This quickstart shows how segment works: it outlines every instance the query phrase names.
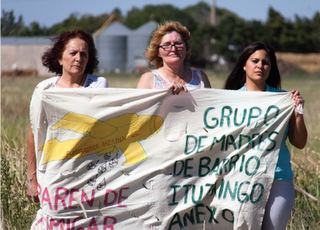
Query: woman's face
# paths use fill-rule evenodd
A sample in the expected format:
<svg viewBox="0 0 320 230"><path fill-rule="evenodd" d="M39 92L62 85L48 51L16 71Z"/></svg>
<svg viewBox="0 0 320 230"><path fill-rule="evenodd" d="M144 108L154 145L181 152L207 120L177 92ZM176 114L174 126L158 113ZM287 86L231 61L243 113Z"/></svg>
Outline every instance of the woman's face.
<svg viewBox="0 0 320 230"><path fill-rule="evenodd" d="M67 74L71 76L75 76L82 75L84 72L86 68L88 62L89 56L88 46L86 42L83 40L79 38L72 38L74 39L70 39L68 43L66 44L65 49L59 62L62 67L62 75L63 75Z"/></svg>
<svg viewBox="0 0 320 230"><path fill-rule="evenodd" d="M258 50L253 53L248 59L243 67L243 68L246 73L246 83L248 84L253 83L257 85L265 84L266 81L269 75L271 68L271 61L269 56L265 49L261 49L263 50Z"/></svg>
<svg viewBox="0 0 320 230"><path fill-rule="evenodd" d="M169 33L165 35L164 35L160 43L160 46L166 45L169 46L171 45L171 47L168 51L163 48L159 47L159 57L161 57L164 63L169 64L177 63L181 62L185 59L186 51L186 45L183 40L181 36L178 32L174 31L173 31Z"/></svg>

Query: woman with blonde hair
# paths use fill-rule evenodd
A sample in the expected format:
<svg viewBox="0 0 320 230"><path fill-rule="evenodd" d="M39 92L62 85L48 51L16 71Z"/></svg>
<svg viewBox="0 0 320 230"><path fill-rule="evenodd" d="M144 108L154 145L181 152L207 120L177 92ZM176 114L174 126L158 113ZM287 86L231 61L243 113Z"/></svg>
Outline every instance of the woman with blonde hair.
<svg viewBox="0 0 320 230"><path fill-rule="evenodd" d="M190 57L190 33L186 27L175 21L167 21L157 27L159 28L154 33L149 45L144 55L147 57L149 66L154 70L151 72L144 73L141 77L136 88L162 89L167 88L172 89L173 94L178 94L181 90L188 91L188 89L205 87L210 88L211 86L206 74L199 70L197 71L184 66L184 59Z"/></svg>

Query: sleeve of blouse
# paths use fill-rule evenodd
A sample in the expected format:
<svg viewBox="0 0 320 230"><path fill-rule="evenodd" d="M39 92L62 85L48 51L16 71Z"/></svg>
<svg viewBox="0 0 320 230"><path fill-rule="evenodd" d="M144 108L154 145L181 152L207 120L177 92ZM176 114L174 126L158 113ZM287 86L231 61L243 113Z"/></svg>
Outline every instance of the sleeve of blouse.
<svg viewBox="0 0 320 230"><path fill-rule="evenodd" d="M98 77L98 79L97 84L95 88L108 88L108 82L106 78L104 77L100 77L102 76Z"/></svg>

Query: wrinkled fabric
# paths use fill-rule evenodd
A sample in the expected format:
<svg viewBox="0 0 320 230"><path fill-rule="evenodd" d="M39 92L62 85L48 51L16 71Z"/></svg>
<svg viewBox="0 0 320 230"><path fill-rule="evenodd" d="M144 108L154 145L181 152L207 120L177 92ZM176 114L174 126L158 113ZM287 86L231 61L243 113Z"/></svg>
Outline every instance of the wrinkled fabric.
<svg viewBox="0 0 320 230"><path fill-rule="evenodd" d="M71 89L53 88L45 89L37 88L34 93L30 107L30 117L35 139L38 186L41 207L31 228L36 229L193 229L259 229L262 222L264 210L272 183L282 138L293 109L293 102L290 93L245 92L210 89L197 89L175 95L169 90L137 89Z"/></svg>

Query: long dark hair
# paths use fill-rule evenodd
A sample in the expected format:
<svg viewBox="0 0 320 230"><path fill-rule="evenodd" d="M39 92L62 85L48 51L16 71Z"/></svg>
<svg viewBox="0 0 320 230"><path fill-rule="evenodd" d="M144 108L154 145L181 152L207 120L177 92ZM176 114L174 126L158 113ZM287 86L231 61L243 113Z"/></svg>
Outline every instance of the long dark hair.
<svg viewBox="0 0 320 230"><path fill-rule="evenodd" d="M239 89L245 84L246 78L246 73L243 68L245 65L248 59L252 54L258 50L265 50L268 54L270 58L271 63L271 67L269 75L265 83L272 87L276 88L281 89L281 79L278 67L274 49L270 46L264 43L260 42L255 42L248 46L247 46L239 57L235 65L227 79L225 83L225 89L230 89L235 90Z"/></svg>
<svg viewBox="0 0 320 230"><path fill-rule="evenodd" d="M45 52L42 56L42 64L49 69L49 71L57 74L62 76L62 67L59 63L66 46L70 39L77 38L84 40L88 46L88 62L86 67L84 73L92 74L97 67L99 62L97 58L97 53L92 36L82 30L76 30L72 31L68 31L63 33L58 36L54 37L52 40L54 43L52 47Z"/></svg>

